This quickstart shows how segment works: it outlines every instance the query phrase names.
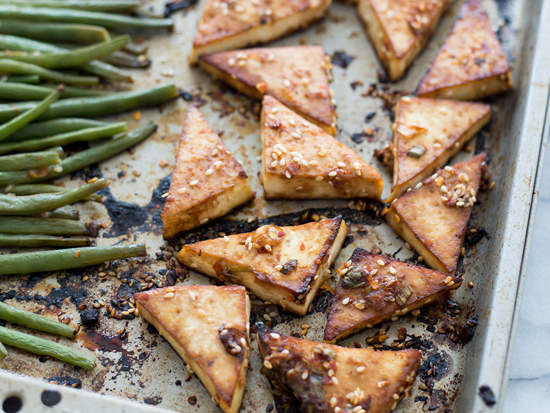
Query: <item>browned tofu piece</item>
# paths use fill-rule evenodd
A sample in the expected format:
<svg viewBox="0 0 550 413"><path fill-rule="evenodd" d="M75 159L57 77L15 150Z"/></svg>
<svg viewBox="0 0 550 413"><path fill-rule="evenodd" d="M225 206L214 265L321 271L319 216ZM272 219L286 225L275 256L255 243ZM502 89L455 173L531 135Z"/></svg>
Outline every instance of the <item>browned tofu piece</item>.
<svg viewBox="0 0 550 413"><path fill-rule="evenodd" d="M442 46L417 89L417 95L423 97L462 100L477 100L499 93L504 92L512 88L512 80L505 54L496 35L492 30L487 16L479 0L467 0L463 6L450 34Z"/></svg>
<svg viewBox="0 0 550 413"><path fill-rule="evenodd" d="M331 134L336 134L336 119L332 92L329 87L331 76L331 67L330 58L325 53L321 46L293 46L295 47L264 48L230 51L200 57L199 63L202 68L239 91L259 101L266 94L272 96L299 114Z"/></svg>
<svg viewBox="0 0 550 413"><path fill-rule="evenodd" d="M437 26L442 15L454 0L358 0L358 11L379 58L391 81L395 81L401 78L425 45Z"/></svg>
<svg viewBox="0 0 550 413"><path fill-rule="evenodd" d="M302 199L363 198L380 199L383 187L383 180L375 170L350 149L346 147L320 128L312 124L267 94L264 98L261 123L263 147L261 178L267 199Z"/></svg>
<svg viewBox="0 0 550 413"><path fill-rule="evenodd" d="M221 0L207 0L193 43L193 50L189 60L191 64L196 64L199 56L229 50L234 50L257 44L270 42L296 30L307 27L324 16L331 4L331 0Z"/></svg>
<svg viewBox="0 0 550 413"><path fill-rule="evenodd" d="M276 391L286 396L295 396L300 403L302 412L307 413L388 413L394 409L402 398L410 396L411 387L417 373L422 353L418 350L411 349L399 351L377 351L369 348L359 349L319 343L304 339L280 335L267 328L263 323L256 323L259 347L264 359L263 373L267 375Z"/></svg>
<svg viewBox="0 0 550 413"><path fill-rule="evenodd" d="M169 192L161 217L164 223L164 238L170 238L184 231L188 231L226 214L234 208L252 199L254 194L249 186L246 173L219 137L211 128L200 113L195 107L191 107L188 112L178 150L176 162L172 176Z"/></svg>
<svg viewBox="0 0 550 413"><path fill-rule="evenodd" d="M237 413L240 408L246 382L246 376L250 351L249 328L250 305L245 288L238 286L203 286L196 285L168 287L134 294L140 314L159 331L162 336L168 341L193 372L197 375L212 397L213 401L226 413Z"/></svg>
<svg viewBox="0 0 550 413"><path fill-rule="evenodd" d="M382 255L373 254L360 248L356 248L348 262L342 267L337 270L340 279L334 295L324 334L324 341L333 343L350 335L389 319L413 312L419 308L448 296L452 290L456 290L460 286L463 279L459 277L413 265Z"/></svg>
<svg viewBox="0 0 550 413"><path fill-rule="evenodd" d="M405 241L421 255L426 263L433 269L447 273L454 274L461 251L469 219L475 202L483 172L487 169L486 154L482 153L465 162L459 163L453 167L447 166L423 182L418 188L406 193L392 203L386 217L389 224Z"/></svg>
<svg viewBox="0 0 550 413"><path fill-rule="evenodd" d="M487 124L490 118L490 106L479 103L405 97L399 101L395 111L394 135L392 148L394 157L393 168L393 181L392 192L387 202L390 202L447 164L449 160L459 152L463 146Z"/></svg>
<svg viewBox="0 0 550 413"><path fill-rule="evenodd" d="M223 282L245 286L255 296L279 305L285 310L304 316L313 300L318 290L326 281L329 269L337 256L347 235L348 229L341 217L290 227L281 227L274 225L263 226L251 233L246 233L185 245L179 253L178 258L182 264Z"/></svg>

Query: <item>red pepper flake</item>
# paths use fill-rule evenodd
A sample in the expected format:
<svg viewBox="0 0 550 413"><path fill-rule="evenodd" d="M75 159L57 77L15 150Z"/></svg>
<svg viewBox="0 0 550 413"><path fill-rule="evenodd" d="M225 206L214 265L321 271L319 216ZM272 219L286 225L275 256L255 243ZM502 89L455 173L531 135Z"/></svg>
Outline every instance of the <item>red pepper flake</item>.
<svg viewBox="0 0 550 413"><path fill-rule="evenodd" d="M276 256L277 261L279 262L281 258L281 254L279 253L277 253Z"/></svg>
<svg viewBox="0 0 550 413"><path fill-rule="evenodd" d="M282 237L286 234L282 231L281 231L277 233L278 237Z"/></svg>
<svg viewBox="0 0 550 413"><path fill-rule="evenodd" d="M81 254L81 250L77 250L75 255L77 259Z"/></svg>
<svg viewBox="0 0 550 413"><path fill-rule="evenodd" d="M305 250L305 244L302 242L300 246L300 250L302 251Z"/></svg>
<svg viewBox="0 0 550 413"><path fill-rule="evenodd" d="M95 178L91 178L90 180L86 181L90 184L95 182L98 181L98 177L93 177Z"/></svg>

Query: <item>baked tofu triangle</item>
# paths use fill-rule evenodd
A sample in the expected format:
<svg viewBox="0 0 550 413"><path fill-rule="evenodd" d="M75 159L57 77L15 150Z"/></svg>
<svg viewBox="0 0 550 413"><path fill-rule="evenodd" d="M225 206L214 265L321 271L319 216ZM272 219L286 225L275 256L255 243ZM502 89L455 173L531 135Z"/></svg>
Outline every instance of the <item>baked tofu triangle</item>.
<svg viewBox="0 0 550 413"><path fill-rule="evenodd" d="M202 16L193 43L193 50L189 60L191 64L195 64L199 56L229 50L239 49L256 44L269 42L299 29L307 27L324 16L333 0L206 0Z"/></svg>
<svg viewBox="0 0 550 413"><path fill-rule="evenodd" d="M318 290L326 281L329 269L337 256L347 235L348 228L340 216L298 226L281 227L274 225L263 226L251 233L246 233L185 245L179 253L178 258L181 263L191 268L223 282L245 286L255 296L279 305L284 309L303 316L305 315Z"/></svg>
<svg viewBox="0 0 550 413"><path fill-rule="evenodd" d="M461 100L478 100L494 94L504 92L512 88L511 76L505 54L496 35L492 30L489 20L479 0L467 0L463 6L449 36L443 44L417 89L417 96Z"/></svg>
<svg viewBox="0 0 550 413"><path fill-rule="evenodd" d="M263 146L263 162L261 176L266 198L271 199L281 198L294 199L369 198L379 200L382 192L383 180L375 170L350 149L346 147L320 128L304 119L272 97L265 95L263 102L261 126Z"/></svg>
<svg viewBox="0 0 550 413"><path fill-rule="evenodd" d="M310 121L321 127L330 134L336 134L335 112L329 85L331 74L331 67L330 58L325 55L324 49L320 46L296 46L292 47L248 49L232 51L203 56L199 59L199 63L202 68L236 89L254 99L261 100L264 94L272 96Z"/></svg>
<svg viewBox="0 0 550 413"><path fill-rule="evenodd" d="M410 349L399 351L378 351L368 348L362 349L342 347L278 334L269 329L262 323L256 323L259 347L264 359L263 373L267 375L276 391L284 396L294 395L299 401L302 413L388 413L394 409L402 398L410 396L411 386L416 376L422 354L420 350Z"/></svg>
<svg viewBox="0 0 550 413"><path fill-rule="evenodd" d="M436 28L441 17L454 0L358 0L358 11L379 58L392 82L401 78L425 45Z"/></svg>
<svg viewBox="0 0 550 413"><path fill-rule="evenodd" d="M237 413L240 408L245 386L250 349L249 342L249 301L245 288L237 286L204 286L195 285L168 287L134 294L140 314L159 331L177 352L193 372L197 375L212 397L213 401L226 413Z"/></svg>
<svg viewBox="0 0 550 413"><path fill-rule="evenodd" d="M449 160L459 152L463 146L487 124L490 118L490 106L479 103L405 97L400 100L395 111L394 136L393 140L394 164L392 193L386 202L390 202L447 164Z"/></svg>
<svg viewBox="0 0 550 413"><path fill-rule="evenodd" d="M164 224L164 238L170 238L184 231L188 231L226 214L234 208L252 199L254 195L249 185L246 173L216 133L212 130L196 107L191 107L188 112L179 146L169 191L161 217Z"/></svg>
<svg viewBox="0 0 550 413"><path fill-rule="evenodd" d="M404 315L439 299L446 299L451 291L457 289L460 285L463 279L446 273L408 264L401 261L382 255L373 254L360 248L356 248L350 259L351 265L342 267L336 271L341 276L331 305L324 335L324 340L331 343L335 342L359 331L377 324L383 321Z"/></svg>
<svg viewBox="0 0 550 413"><path fill-rule="evenodd" d="M426 263L433 269L447 273L454 274L461 251L469 220L476 198L482 177L486 169L486 154L482 153L464 162L456 164L452 167L447 166L423 182L419 188L406 193L392 203L386 216L388 223L401 237L405 241L421 255Z"/></svg>

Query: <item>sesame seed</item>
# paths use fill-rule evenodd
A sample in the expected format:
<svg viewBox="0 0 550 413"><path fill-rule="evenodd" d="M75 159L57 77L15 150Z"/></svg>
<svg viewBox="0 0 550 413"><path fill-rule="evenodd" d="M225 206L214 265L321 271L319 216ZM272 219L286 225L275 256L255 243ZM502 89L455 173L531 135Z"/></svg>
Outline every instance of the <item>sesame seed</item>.
<svg viewBox="0 0 550 413"><path fill-rule="evenodd" d="M198 180L194 180L190 182L190 186L196 186L198 184Z"/></svg>
<svg viewBox="0 0 550 413"><path fill-rule="evenodd" d="M420 314L420 310L417 309L412 311L411 310L411 314L414 316L418 316Z"/></svg>
<svg viewBox="0 0 550 413"><path fill-rule="evenodd" d="M276 116L272 114L269 114L268 117L269 118L273 120L277 119L276 118Z"/></svg>
<svg viewBox="0 0 550 413"><path fill-rule="evenodd" d="M285 175L287 179L291 179L292 177L290 173L288 172L290 171L285 171Z"/></svg>
<svg viewBox="0 0 550 413"><path fill-rule="evenodd" d="M366 369L366 367L365 366L361 366L357 368L357 372L361 373L365 371Z"/></svg>
<svg viewBox="0 0 550 413"><path fill-rule="evenodd" d="M346 168L347 165L343 162L339 162L338 161L337 166L341 168Z"/></svg>
<svg viewBox="0 0 550 413"><path fill-rule="evenodd" d="M268 369L272 369L273 367L271 363L267 360L264 360L263 365Z"/></svg>
<svg viewBox="0 0 550 413"><path fill-rule="evenodd" d="M454 170L453 169L451 166L445 166L444 170L445 168L445 170L450 172Z"/></svg>
<svg viewBox="0 0 550 413"><path fill-rule="evenodd" d="M201 220L200 219L200 224L204 224L208 222L209 220L209 218L205 218Z"/></svg>
<svg viewBox="0 0 550 413"><path fill-rule="evenodd" d="M290 135L293 137L297 139L303 138L302 137L302 135L300 133L294 132Z"/></svg>
<svg viewBox="0 0 550 413"><path fill-rule="evenodd" d="M55 166L53 169L55 172L60 173L64 170L63 169L61 166Z"/></svg>
<svg viewBox="0 0 550 413"><path fill-rule="evenodd" d="M330 400L330 404L333 409L336 406L337 402L337 401L336 397L332 397Z"/></svg>
<svg viewBox="0 0 550 413"><path fill-rule="evenodd" d="M275 339L279 339L280 337L281 336L277 333L271 333L270 336Z"/></svg>
<svg viewBox="0 0 550 413"><path fill-rule="evenodd" d="M187 190L187 188L183 187L182 187L178 189L177 192L177 193L181 195L185 193Z"/></svg>
<svg viewBox="0 0 550 413"><path fill-rule="evenodd" d="M279 162L280 165L283 166L287 163L286 162L284 158L282 158Z"/></svg>
<svg viewBox="0 0 550 413"><path fill-rule="evenodd" d="M328 177L333 177L337 176L337 172L335 171L331 171L328 175L330 176Z"/></svg>
<svg viewBox="0 0 550 413"><path fill-rule="evenodd" d="M339 383L337 378L336 377L332 377L331 379L334 385L338 385Z"/></svg>
<svg viewBox="0 0 550 413"><path fill-rule="evenodd" d="M206 176L208 176L212 174L213 172L213 170L211 169L207 169L205 173Z"/></svg>
<svg viewBox="0 0 550 413"><path fill-rule="evenodd" d="M323 180L325 178L322 176L318 176L314 179L317 181L318 181L318 182Z"/></svg>
<svg viewBox="0 0 550 413"><path fill-rule="evenodd" d="M293 118L289 118L288 121L289 124L293 126L295 125L295 120Z"/></svg>
<svg viewBox="0 0 550 413"><path fill-rule="evenodd" d="M174 292L170 292L166 294L165 293L164 298L169 299L174 297L175 296Z"/></svg>
<svg viewBox="0 0 550 413"><path fill-rule="evenodd" d="M379 259L378 261L377 259L377 264L381 266L384 266L385 264L385 262L383 260Z"/></svg>
<svg viewBox="0 0 550 413"><path fill-rule="evenodd" d="M287 88L291 86L291 82L287 79L284 79L283 83L286 88L287 86Z"/></svg>
<svg viewBox="0 0 550 413"><path fill-rule="evenodd" d="M393 317L392 316L391 321L397 321L398 319L398 317Z"/></svg>
<svg viewBox="0 0 550 413"><path fill-rule="evenodd" d="M399 223L401 219L400 218L396 213L394 216L394 219L397 224L398 223Z"/></svg>
<svg viewBox="0 0 550 413"><path fill-rule="evenodd" d="M371 271L370 274L371 275L376 275L376 274L378 270L379 269L375 269Z"/></svg>
<svg viewBox="0 0 550 413"><path fill-rule="evenodd" d="M309 165L311 166L315 166L319 164L318 163L316 160L311 160L313 161L309 161Z"/></svg>
<svg viewBox="0 0 550 413"><path fill-rule="evenodd" d="M244 67L247 63L247 61L245 60L239 60L238 65L240 67Z"/></svg>
<svg viewBox="0 0 550 413"><path fill-rule="evenodd" d="M271 167L274 168L278 165L278 163L275 159L271 164Z"/></svg>
<svg viewBox="0 0 550 413"><path fill-rule="evenodd" d="M161 197L162 198L167 198L169 196L169 192L165 192L167 193L163 193Z"/></svg>
<svg viewBox="0 0 550 413"><path fill-rule="evenodd" d="M447 284L451 282L452 281L452 277L451 276L447 276L449 277L446 277L445 282L445 284Z"/></svg>
<svg viewBox="0 0 550 413"><path fill-rule="evenodd" d="M415 187L415 189L420 189L422 186L422 182L419 182Z"/></svg>
<svg viewBox="0 0 550 413"><path fill-rule="evenodd" d="M343 305L347 305L350 301L350 298L348 297L346 297L342 302Z"/></svg>
<svg viewBox="0 0 550 413"><path fill-rule="evenodd" d="M230 67L234 66L235 62L235 59L234 58L230 58L228 61L228 63Z"/></svg>
<svg viewBox="0 0 550 413"><path fill-rule="evenodd" d="M301 376L302 379L305 380L308 378L308 372L306 372L308 371L304 372Z"/></svg>
<svg viewBox="0 0 550 413"><path fill-rule="evenodd" d="M393 399L398 400L399 399L399 395L397 394L393 394Z"/></svg>
<svg viewBox="0 0 550 413"><path fill-rule="evenodd" d="M389 269L390 273L395 275L397 272L395 268L394 267L390 267Z"/></svg>

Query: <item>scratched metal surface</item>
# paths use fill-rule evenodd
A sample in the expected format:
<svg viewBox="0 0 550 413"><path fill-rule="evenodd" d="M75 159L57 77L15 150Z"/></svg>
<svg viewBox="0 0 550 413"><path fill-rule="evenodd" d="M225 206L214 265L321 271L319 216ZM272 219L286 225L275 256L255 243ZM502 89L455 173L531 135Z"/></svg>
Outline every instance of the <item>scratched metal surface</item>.
<svg viewBox="0 0 550 413"><path fill-rule="evenodd" d="M142 110L142 121L135 121L131 114L115 117L129 122L131 129L152 119L161 125L154 137L127 152L65 180L67 186L81 185L84 179L101 175L112 181L105 205L89 203L76 205L85 220L96 219L107 223L107 228L96 241L98 245L138 242L146 242L150 259L120 263L106 269L96 267L63 273L16 276L0 280L0 299L29 310L43 309L43 313L79 321L78 306L129 294L148 276L161 283L180 274L179 284L210 284L209 278L184 271L170 260L157 259L162 245L177 248L183 243L235 230L253 230L261 219L274 216L283 224L310 219L313 213L330 216L341 212L350 224L353 241L342 250L335 265L340 266L357 246L370 250L375 247L400 259L416 263L416 258L391 229L367 208L360 213L361 205L341 201L265 202L258 175L261 144L252 101L221 86L197 68L188 68L187 61L202 2L197 6L175 14L176 30L172 36L162 32L146 38L153 64L149 71L135 71L134 90L173 80L202 104L201 111L244 166L256 195L256 199L221 222L167 245L163 240L160 213L188 103L181 99L157 109ZM492 99L492 123L471 144L472 152L462 152L453 163L485 148L491 157L490 170L497 184L494 190L481 194L472 216L471 227L484 227L492 237L468 248L459 270L466 282L453 299L459 307L430 307L417 318L408 315L396 322L382 324L379 329L389 328L386 346L396 340L398 328L406 328L410 339L425 352L412 397L400 403L398 412L422 412L432 405L439 411L468 412L485 409L476 395L479 383L489 384L500 397L513 311L548 92L548 58L535 38L549 38L538 27L539 17L550 14L541 1L487 1L483 3L508 52L516 87L513 92ZM14 348L0 365L1 370L47 381L72 384L76 387L145 404L141 409L148 411L147 405L174 411L217 411L207 392L165 341L141 319L129 316L119 321L102 311L99 327L82 331L74 344L63 338L59 341L95 353L99 366L87 373L53 360L43 360ZM357 152L383 175L388 194L392 176L373 157L373 152L391 142L391 120L381 98L362 95L376 79L378 63L353 6L335 2L327 18L310 29L273 43L273 45L322 44L329 54L342 50L355 58L346 69L335 65L333 86L339 114L337 139ZM326 292L303 320L255 302L251 319L260 321L265 313L277 312L272 322L276 330L286 334L300 333L302 324L311 325L306 338L321 341L326 315ZM247 386L241 412L263 412L273 401L268 382L260 372L261 359L254 340ZM405 79L389 87L397 91L413 91L456 17L460 0L444 17L436 33ZM64 397L59 405L47 411L80 412L102 411L123 412L133 408L108 397L99 402L95 396L61 389ZM11 394L20 394L25 386L23 412L40 412L45 408L32 396L33 383L0 372L0 400ZM436 332L446 325L455 326L477 314L480 322L472 341L465 345L451 341L449 335ZM366 347L366 338L375 334L377 327L342 341L340 345ZM350 139L368 127L374 131L372 138ZM433 392L421 391L417 385L433 380ZM426 376L432 362L436 367L436 377ZM121 275L98 278L99 271ZM127 338L119 339L121 328L126 328ZM366 123L365 116L373 111L377 114ZM190 396L197 396L196 405L187 402ZM165 158L171 164L167 167L159 166ZM473 290L465 286L468 281L475 282ZM450 311L459 308L461 313L450 316ZM427 397L426 401L415 401L416 396ZM160 9L161 2L150 4ZM166 259L172 253L164 249ZM44 389L43 382L34 389Z"/></svg>

